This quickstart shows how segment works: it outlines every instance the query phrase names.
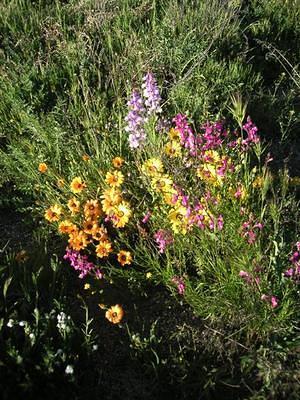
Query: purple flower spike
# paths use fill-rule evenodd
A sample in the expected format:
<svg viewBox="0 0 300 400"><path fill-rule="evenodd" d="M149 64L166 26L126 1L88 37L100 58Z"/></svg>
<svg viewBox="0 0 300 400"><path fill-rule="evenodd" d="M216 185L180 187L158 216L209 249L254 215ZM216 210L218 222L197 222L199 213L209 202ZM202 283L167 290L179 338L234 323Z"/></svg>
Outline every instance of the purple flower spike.
<svg viewBox="0 0 300 400"><path fill-rule="evenodd" d="M144 83L142 85L143 91L143 95L145 98L145 104L147 108L147 112L149 115L156 114L162 112L161 105L160 107L161 99L160 93L159 91L156 80L151 72L148 72L144 78L143 79Z"/></svg>
<svg viewBox="0 0 300 400"><path fill-rule="evenodd" d="M145 110L143 101L138 91L134 90L129 101L128 100L129 113L125 118L127 125L125 128L126 131L129 132L129 145L131 149L134 149L142 146L146 139L146 135L144 130L145 116Z"/></svg>

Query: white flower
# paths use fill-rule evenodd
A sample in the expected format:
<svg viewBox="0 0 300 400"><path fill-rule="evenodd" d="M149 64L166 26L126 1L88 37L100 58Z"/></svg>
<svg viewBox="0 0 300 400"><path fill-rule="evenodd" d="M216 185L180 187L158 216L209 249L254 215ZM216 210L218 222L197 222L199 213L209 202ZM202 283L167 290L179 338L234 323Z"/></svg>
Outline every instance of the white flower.
<svg viewBox="0 0 300 400"><path fill-rule="evenodd" d="M94 346L93 344L93 348L92 346L93 351L97 351L98 350L98 346L96 343Z"/></svg>
<svg viewBox="0 0 300 400"><path fill-rule="evenodd" d="M7 327L12 328L14 324L14 320L13 319L9 319L8 324L7 322Z"/></svg>
<svg viewBox="0 0 300 400"><path fill-rule="evenodd" d="M19 324L19 326L24 327L26 323L25 321L20 321Z"/></svg>
<svg viewBox="0 0 300 400"><path fill-rule="evenodd" d="M67 365L65 371L66 374L73 374L74 370L72 365Z"/></svg>

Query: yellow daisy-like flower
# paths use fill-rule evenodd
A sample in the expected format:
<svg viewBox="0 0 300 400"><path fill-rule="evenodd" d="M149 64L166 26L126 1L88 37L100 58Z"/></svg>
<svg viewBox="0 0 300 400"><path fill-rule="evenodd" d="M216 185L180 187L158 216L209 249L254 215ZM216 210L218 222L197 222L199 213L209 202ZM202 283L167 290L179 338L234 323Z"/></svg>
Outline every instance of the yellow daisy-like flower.
<svg viewBox="0 0 300 400"><path fill-rule="evenodd" d="M123 166L124 160L124 159L120 157L115 157L112 161L113 166L118 169L119 168L121 168L122 164Z"/></svg>
<svg viewBox="0 0 300 400"><path fill-rule="evenodd" d="M152 159L148 159L142 166L142 170L147 176L151 176L153 177L159 174L163 173L163 166L162 161L156 158L150 158Z"/></svg>
<svg viewBox="0 0 300 400"><path fill-rule="evenodd" d="M203 166L197 169L197 176L201 178L202 180L215 186L219 186L223 184L223 177L217 173L217 171L216 166L213 165L208 163L204 163Z"/></svg>
<svg viewBox="0 0 300 400"><path fill-rule="evenodd" d="M167 155L171 158L181 157L181 147L179 143L175 141L171 141L166 144L164 150L166 154Z"/></svg>
<svg viewBox="0 0 300 400"><path fill-rule="evenodd" d="M215 164L219 163L221 159L219 153L217 151L213 150L206 150L204 154L204 158L207 164L208 163Z"/></svg>
<svg viewBox="0 0 300 400"><path fill-rule="evenodd" d="M128 265L130 265L132 261L132 256L130 252L129 251L121 250L117 255L118 262L123 266L127 264Z"/></svg>
<svg viewBox="0 0 300 400"><path fill-rule="evenodd" d="M122 184L124 180L124 176L121 171L120 171L115 170L111 172L107 172L105 180L106 183L112 187L118 187Z"/></svg>
<svg viewBox="0 0 300 400"><path fill-rule="evenodd" d="M184 235L187 233L188 221L188 219L186 215L187 214L187 210L184 206L180 206L172 209L169 214L169 218L172 226L172 230L176 233L180 233Z"/></svg>
<svg viewBox="0 0 300 400"><path fill-rule="evenodd" d="M119 190L115 188L114 188L109 189L104 191L102 197L101 195L102 200L101 203L103 211L108 215L112 214L114 210L114 207L121 203L122 199L120 190Z"/></svg>
<svg viewBox="0 0 300 400"><path fill-rule="evenodd" d="M154 189L159 192L164 193L169 193L173 191L173 180L167 175L163 175L156 178L152 179L151 183Z"/></svg>
<svg viewBox="0 0 300 400"><path fill-rule="evenodd" d="M123 308L120 305L116 304L107 310L105 316L108 321L114 324L116 324L120 323L123 318L124 314Z"/></svg>
<svg viewBox="0 0 300 400"><path fill-rule="evenodd" d="M84 189L86 188L86 184L84 183L80 177L75 177L72 181L70 185L71 191L74 193L79 193Z"/></svg>
<svg viewBox="0 0 300 400"><path fill-rule="evenodd" d="M38 167L39 172L44 173L46 173L48 169L48 167L46 163L40 163Z"/></svg>
<svg viewBox="0 0 300 400"><path fill-rule="evenodd" d="M74 197L70 199L69 200L67 204L68 209L71 211L72 215L74 215L80 211L80 202Z"/></svg>
<svg viewBox="0 0 300 400"><path fill-rule="evenodd" d="M89 200L85 203L84 208L84 213L87 218L94 217L99 217L101 214L101 209L99 204L97 200Z"/></svg>
<svg viewBox="0 0 300 400"><path fill-rule="evenodd" d="M181 137L180 136L180 132L174 128L171 128L169 132L169 137L171 140L172 141L180 142Z"/></svg>
<svg viewBox="0 0 300 400"><path fill-rule="evenodd" d="M108 257L109 255L113 250L111 242L108 240L102 240L104 241L100 241L98 245L96 247L96 253L97 257L101 258Z"/></svg>
<svg viewBox="0 0 300 400"><path fill-rule="evenodd" d="M120 228L124 227L127 224L132 213L128 202L122 201L119 205L114 208L114 212L112 221L115 227Z"/></svg>
<svg viewBox="0 0 300 400"><path fill-rule="evenodd" d="M65 220L61 222L58 227L59 232L63 234L73 234L77 232L78 230L77 226L70 221L69 220Z"/></svg>
<svg viewBox="0 0 300 400"><path fill-rule="evenodd" d="M62 208L58 205L56 204L47 209L44 215L46 220L47 220L50 222L54 222L59 221L60 218L62 213Z"/></svg>

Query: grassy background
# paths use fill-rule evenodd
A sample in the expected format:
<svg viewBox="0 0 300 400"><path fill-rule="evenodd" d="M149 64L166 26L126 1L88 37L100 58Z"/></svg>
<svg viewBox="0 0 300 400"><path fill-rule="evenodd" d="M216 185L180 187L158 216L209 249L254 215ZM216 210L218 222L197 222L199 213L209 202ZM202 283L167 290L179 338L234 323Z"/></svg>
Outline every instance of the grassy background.
<svg viewBox="0 0 300 400"><path fill-rule="evenodd" d="M116 147L122 152L125 135L123 118L127 96L148 69L155 73L161 86L165 113L187 112L198 122L217 116L231 118L228 108L231 96L239 93L248 104L248 111L275 155L274 168L288 164L291 176L299 174L300 88L299 62L300 50L300 6L297 0L252 0L246 1L102 0L47 1L3 0L0 5L0 122L1 212L35 211L34 193L36 161L44 161L55 166L57 173L67 172L71 160L73 171L84 152L103 163L107 149L102 143L113 134ZM42 377L50 392L54 393L56 382L64 383L66 392L85 399L102 393L107 399L164 398L169 394L178 399L206 399L233 398L262 399L299 398L295 336L294 328L282 335L276 334L264 343L258 343L254 337L251 348L243 348L220 323L212 327L193 316L192 311L181 308L160 288L153 294L141 286L138 295L134 289L136 282L129 282L125 298L134 298L128 319L129 332L98 323L93 327L103 344L103 357L93 355L89 346L77 347L88 336L74 329L74 341L65 343L64 350L73 362L84 365L92 371L88 376L80 374L66 384L62 368L60 374L51 374L45 366L49 349L55 353L60 345L59 339L42 325L52 342L42 338L34 354L24 352L25 366L20 367L17 385L28 397L37 398L36 385ZM36 264L29 263L22 279L12 267L15 261L4 259L1 279L4 285L14 275L8 305L18 304L17 317L31 319L34 312L36 298L40 298L48 281L56 283L52 294L38 302L41 313L49 313L52 307L68 309L79 328L84 322L84 312L77 312L78 304L77 292L83 288L74 288L75 276L61 269L60 275L52 276L49 255L55 251L47 249L45 255L40 249ZM17 353L12 353L0 367L6 366L7 381L1 382L5 398L12 395L6 382L12 387L16 382ZM42 249L45 243L34 236L21 245ZM97 321L96 303L91 299L92 314ZM34 278L42 265L48 273ZM16 236L12 230L10 247L15 246ZM125 366L121 373L118 367L120 359ZM2 307L1 313L8 316L8 308ZM23 298L29 290L31 295L25 303ZM38 226L29 226L28 230L38 230ZM71 357L78 353L77 360Z"/></svg>

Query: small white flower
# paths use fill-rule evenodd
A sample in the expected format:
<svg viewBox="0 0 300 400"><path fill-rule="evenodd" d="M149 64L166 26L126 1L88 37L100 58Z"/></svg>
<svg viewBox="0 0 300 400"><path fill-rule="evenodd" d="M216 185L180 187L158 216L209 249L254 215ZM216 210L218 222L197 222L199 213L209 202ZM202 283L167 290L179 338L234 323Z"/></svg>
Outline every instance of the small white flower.
<svg viewBox="0 0 300 400"><path fill-rule="evenodd" d="M98 346L96 343L94 346L93 344L93 348L92 346L93 351L97 351L98 350Z"/></svg>
<svg viewBox="0 0 300 400"><path fill-rule="evenodd" d="M7 327L12 328L14 324L14 320L13 319L9 319L8 324L7 322Z"/></svg>
<svg viewBox="0 0 300 400"><path fill-rule="evenodd" d="M33 340L35 339L35 337L34 333L30 333L29 336L30 339Z"/></svg>
<svg viewBox="0 0 300 400"><path fill-rule="evenodd" d="M19 324L19 326L24 327L26 323L25 321L20 321Z"/></svg>
<svg viewBox="0 0 300 400"><path fill-rule="evenodd" d="M74 370L72 365L67 365L65 371L66 374L73 374Z"/></svg>

